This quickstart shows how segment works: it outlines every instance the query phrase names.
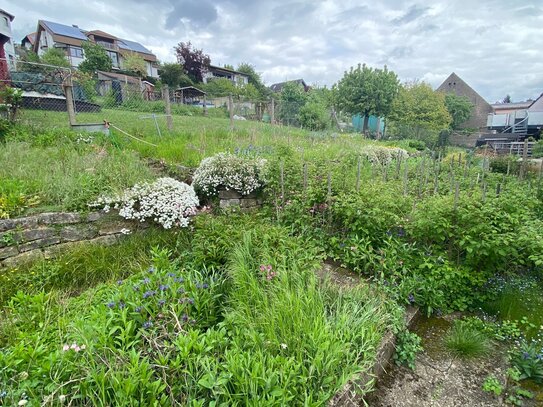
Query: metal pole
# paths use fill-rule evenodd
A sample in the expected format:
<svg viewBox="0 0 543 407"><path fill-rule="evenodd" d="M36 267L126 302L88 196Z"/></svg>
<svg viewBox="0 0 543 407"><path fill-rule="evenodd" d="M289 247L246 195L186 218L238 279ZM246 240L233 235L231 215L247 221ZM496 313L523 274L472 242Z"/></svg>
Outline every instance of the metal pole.
<svg viewBox="0 0 543 407"><path fill-rule="evenodd" d="M153 119L157 130L157 132L159 136L160 137L161 137L161 133L158 123L157 119L156 114L153 113L152 116Z"/></svg>

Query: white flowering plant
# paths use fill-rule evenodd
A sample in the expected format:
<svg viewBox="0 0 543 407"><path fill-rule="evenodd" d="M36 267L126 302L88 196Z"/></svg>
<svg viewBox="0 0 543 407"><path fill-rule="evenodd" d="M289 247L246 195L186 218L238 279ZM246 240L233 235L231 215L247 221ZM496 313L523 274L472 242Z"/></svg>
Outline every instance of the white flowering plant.
<svg viewBox="0 0 543 407"><path fill-rule="evenodd" d="M374 165L380 165L384 166L389 165L392 161L399 160L403 161L409 157L408 151L398 147L393 147L370 145L363 148L361 152L362 156L366 158Z"/></svg>
<svg viewBox="0 0 543 407"><path fill-rule="evenodd" d="M112 208L119 210L119 215L126 219L132 219L141 221L152 220L156 222L166 229L174 227L187 227L189 223L189 218L196 213L196 208L199 204L198 198L192 186L170 178L160 178L153 182L137 184L120 195L102 197L88 206L100 208L107 212Z"/></svg>
<svg viewBox="0 0 543 407"><path fill-rule="evenodd" d="M228 153L220 153L211 157L205 158L195 172L192 185L196 191L207 197L214 197L220 189L236 191L242 195L247 195L262 188L266 183L266 178L265 174L267 160L260 158L249 158L236 156Z"/></svg>

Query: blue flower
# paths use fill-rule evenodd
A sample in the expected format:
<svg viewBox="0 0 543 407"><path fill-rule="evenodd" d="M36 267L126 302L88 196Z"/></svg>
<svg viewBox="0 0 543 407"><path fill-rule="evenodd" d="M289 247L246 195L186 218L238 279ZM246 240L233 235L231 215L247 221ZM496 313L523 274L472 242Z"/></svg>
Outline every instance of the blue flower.
<svg viewBox="0 0 543 407"><path fill-rule="evenodd" d="M167 275L170 277L175 277L176 276L175 273L171 272L170 271Z"/></svg>
<svg viewBox="0 0 543 407"><path fill-rule="evenodd" d="M413 294L411 294L413 293L409 294L408 298L408 302L411 304L414 304L415 302L415 298Z"/></svg>
<svg viewBox="0 0 543 407"><path fill-rule="evenodd" d="M117 285L122 285L123 284L123 280L118 280L117 283Z"/></svg>
<svg viewBox="0 0 543 407"><path fill-rule="evenodd" d="M135 308L135 312L139 313L141 312L143 308L142 306L139 306Z"/></svg>
<svg viewBox="0 0 543 407"><path fill-rule="evenodd" d="M118 305L119 309L123 309L127 306L126 305L125 303L121 301Z"/></svg>
<svg viewBox="0 0 543 407"><path fill-rule="evenodd" d="M161 291L165 291L170 287L167 285L161 285L163 284L159 285L159 290Z"/></svg>
<svg viewBox="0 0 543 407"><path fill-rule="evenodd" d="M143 295L144 300L146 298L147 298L151 297L155 295L155 291L149 290L150 291L146 291Z"/></svg>
<svg viewBox="0 0 543 407"><path fill-rule="evenodd" d="M154 266L150 266L147 271L150 273L154 273L155 272L155 268Z"/></svg>
<svg viewBox="0 0 543 407"><path fill-rule="evenodd" d="M187 314L183 314L182 316L182 320L183 322L187 322L188 320L189 319Z"/></svg>
<svg viewBox="0 0 543 407"><path fill-rule="evenodd" d="M148 284L150 281L150 279L148 278L144 278L143 281L144 284Z"/></svg>
<svg viewBox="0 0 543 407"><path fill-rule="evenodd" d="M525 351L525 352L522 353L522 355L523 359L528 360L526 359L530 359L530 355L529 353Z"/></svg>
<svg viewBox="0 0 543 407"><path fill-rule="evenodd" d="M153 325L152 321L149 320L143 323L143 327L144 329L148 329L152 327Z"/></svg>
<svg viewBox="0 0 543 407"><path fill-rule="evenodd" d="M159 307L160 306L163 306L166 302L166 300L162 299L161 298L158 302Z"/></svg>
<svg viewBox="0 0 543 407"><path fill-rule="evenodd" d="M184 281L185 280L181 277L179 277L174 280L174 281L178 283L183 283Z"/></svg>
<svg viewBox="0 0 543 407"><path fill-rule="evenodd" d="M114 304L116 303L112 301L108 303L107 302L106 306L111 309L112 308L114 308L116 304Z"/></svg>

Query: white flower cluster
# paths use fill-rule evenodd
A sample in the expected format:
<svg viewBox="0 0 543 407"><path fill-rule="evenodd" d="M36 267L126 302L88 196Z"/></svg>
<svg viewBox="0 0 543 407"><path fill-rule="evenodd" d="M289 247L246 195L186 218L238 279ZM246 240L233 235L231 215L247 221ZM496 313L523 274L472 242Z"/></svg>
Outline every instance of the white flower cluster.
<svg viewBox="0 0 543 407"><path fill-rule="evenodd" d="M383 146L369 145L364 148L361 152L362 156L367 158L373 165L380 165L385 166L398 159L402 161L406 160L410 156L406 150L396 147L389 147Z"/></svg>
<svg viewBox="0 0 543 407"><path fill-rule="evenodd" d="M171 178L160 178L153 182L137 184L119 196L107 197L102 197L89 206L100 207L107 213L112 207L119 210L119 215L127 219L134 219L142 222L150 219L162 225L166 230L174 226L187 227L189 223L189 217L195 214L199 201L193 187Z"/></svg>
<svg viewBox="0 0 543 407"><path fill-rule="evenodd" d="M220 153L211 157L205 158L195 172L193 179L193 185L196 190L201 192L207 196L213 196L217 194L219 189L233 190L238 192L243 195L247 195L265 185L265 172L266 160L257 158L246 158L240 157L227 153Z"/></svg>

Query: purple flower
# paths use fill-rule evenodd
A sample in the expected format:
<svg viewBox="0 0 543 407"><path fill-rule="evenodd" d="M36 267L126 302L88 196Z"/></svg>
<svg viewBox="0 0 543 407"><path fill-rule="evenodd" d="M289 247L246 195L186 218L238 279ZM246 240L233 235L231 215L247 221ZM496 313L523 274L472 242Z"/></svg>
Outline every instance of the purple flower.
<svg viewBox="0 0 543 407"><path fill-rule="evenodd" d="M108 303L107 302L106 306L111 309L115 307L116 303L115 305L115 302L112 301Z"/></svg>
<svg viewBox="0 0 543 407"><path fill-rule="evenodd" d="M123 284L123 280L118 280L117 283L117 285L122 285Z"/></svg>
<svg viewBox="0 0 543 407"><path fill-rule="evenodd" d="M153 325L152 321L150 320L147 321L143 323L143 327L144 329L148 329L152 327Z"/></svg>
<svg viewBox="0 0 543 407"><path fill-rule="evenodd" d="M150 291L146 291L143 295L144 300L145 299L151 297L155 295L155 291L149 290Z"/></svg>
<svg viewBox="0 0 543 407"><path fill-rule="evenodd" d="M162 299L161 298L158 302L159 307L160 306L163 306L166 302L166 300Z"/></svg>
<svg viewBox="0 0 543 407"><path fill-rule="evenodd" d="M189 319L189 318L187 314L183 314L182 316L182 320L183 322L187 322Z"/></svg>
<svg viewBox="0 0 543 407"><path fill-rule="evenodd" d="M139 313L141 312L143 308L142 306L139 306L135 308L135 312Z"/></svg>
<svg viewBox="0 0 543 407"><path fill-rule="evenodd" d="M150 266L147 271L150 273L154 273L155 272L155 268L154 266Z"/></svg>
<svg viewBox="0 0 543 407"><path fill-rule="evenodd" d="M119 309L123 309L127 306L126 305L125 303L121 301L118 305Z"/></svg>
<svg viewBox="0 0 543 407"><path fill-rule="evenodd" d="M143 281L144 284L146 284L150 283L150 279L148 278L144 278Z"/></svg>
<svg viewBox="0 0 543 407"><path fill-rule="evenodd" d="M177 279L176 277L174 281L178 283L183 283L184 281L185 280L181 277L178 277Z"/></svg>
<svg viewBox="0 0 543 407"><path fill-rule="evenodd" d="M175 277L175 273L171 272L170 271L167 275L170 277L173 277L171 278Z"/></svg>
<svg viewBox="0 0 543 407"><path fill-rule="evenodd" d="M413 294L411 294L413 293L409 294L408 298L408 302L411 304L414 304L415 302L415 298Z"/></svg>
<svg viewBox="0 0 543 407"><path fill-rule="evenodd" d="M168 289L170 287L167 285L161 285L163 284L159 285L159 289L160 291L164 291Z"/></svg>
<svg viewBox="0 0 543 407"><path fill-rule="evenodd" d="M523 352L522 355L523 359L528 360L526 359L530 359L530 354L527 352Z"/></svg>

